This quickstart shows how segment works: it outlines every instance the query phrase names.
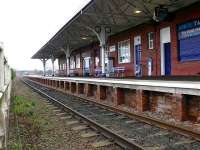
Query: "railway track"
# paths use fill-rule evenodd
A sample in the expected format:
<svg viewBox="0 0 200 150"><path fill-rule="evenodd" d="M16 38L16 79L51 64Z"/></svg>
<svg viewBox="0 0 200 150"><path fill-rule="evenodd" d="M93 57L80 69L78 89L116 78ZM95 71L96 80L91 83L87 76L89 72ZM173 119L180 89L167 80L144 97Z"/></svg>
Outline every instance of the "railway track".
<svg viewBox="0 0 200 150"><path fill-rule="evenodd" d="M48 100L62 108L64 110L70 111L94 127L100 132L107 137L112 139L116 143L121 146L127 149L146 149L151 150L156 149L183 150L200 150L200 142L192 138L187 137L177 133L169 131L169 130L158 127L152 124L147 123L136 118L135 119L121 113L107 109L101 106L91 102L85 101L80 101L80 98L76 98L48 88L35 83L29 80L24 80L24 82L36 91L48 98Z"/></svg>

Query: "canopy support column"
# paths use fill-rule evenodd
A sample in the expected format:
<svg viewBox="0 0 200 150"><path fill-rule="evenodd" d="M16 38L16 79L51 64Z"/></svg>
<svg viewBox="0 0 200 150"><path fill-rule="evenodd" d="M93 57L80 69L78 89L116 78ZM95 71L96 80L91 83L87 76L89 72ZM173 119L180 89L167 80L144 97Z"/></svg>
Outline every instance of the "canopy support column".
<svg viewBox="0 0 200 150"><path fill-rule="evenodd" d="M51 58L52 64L52 76L55 76L55 71L54 64L55 58L52 54Z"/></svg>
<svg viewBox="0 0 200 150"><path fill-rule="evenodd" d="M65 53L66 57L66 64L67 76L71 75L70 74L70 61L69 63L70 59L70 48L68 44L66 49L62 48L61 50Z"/></svg>
<svg viewBox="0 0 200 150"><path fill-rule="evenodd" d="M46 63L48 59L46 58L45 58L41 59L41 60L43 64L43 76L46 76Z"/></svg>
<svg viewBox="0 0 200 150"><path fill-rule="evenodd" d="M86 27L91 30L95 33L99 40L100 44L100 53L101 59L100 57L101 62L102 72L102 76L105 76L106 75L105 60L105 56L107 45L108 34L111 32L111 28L110 27L101 25L102 26L96 26L95 29L93 29L89 27Z"/></svg>

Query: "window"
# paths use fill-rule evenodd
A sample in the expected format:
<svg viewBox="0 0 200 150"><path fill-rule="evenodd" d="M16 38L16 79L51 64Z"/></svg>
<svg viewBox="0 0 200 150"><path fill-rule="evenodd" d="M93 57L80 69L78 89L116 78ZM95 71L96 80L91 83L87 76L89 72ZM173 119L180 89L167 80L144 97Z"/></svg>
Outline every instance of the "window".
<svg viewBox="0 0 200 150"><path fill-rule="evenodd" d="M70 69L75 69L75 63L74 56L72 57L70 57Z"/></svg>
<svg viewBox="0 0 200 150"><path fill-rule="evenodd" d="M76 56L76 68L80 68L80 55L78 53Z"/></svg>
<svg viewBox="0 0 200 150"><path fill-rule="evenodd" d="M124 40L126 41L122 41L118 43L118 55L119 63L129 63L130 61L130 57L131 59L130 54L130 40Z"/></svg>
<svg viewBox="0 0 200 150"><path fill-rule="evenodd" d="M148 49L153 49L154 47L154 33L153 32L149 32L148 35Z"/></svg>

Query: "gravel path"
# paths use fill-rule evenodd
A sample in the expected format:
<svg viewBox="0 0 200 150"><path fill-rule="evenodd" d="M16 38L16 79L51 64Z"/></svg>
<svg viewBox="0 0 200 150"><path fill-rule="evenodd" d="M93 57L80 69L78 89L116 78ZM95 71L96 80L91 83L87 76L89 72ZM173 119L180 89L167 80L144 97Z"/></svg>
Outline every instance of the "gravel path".
<svg viewBox="0 0 200 150"><path fill-rule="evenodd" d="M101 150L120 150L121 148L115 145L107 146L108 147L95 148L91 146L91 142L99 139L101 137L90 138L88 139L80 137L83 131L75 131L70 127L66 125L66 120L63 121L60 117L56 115L56 112L52 110L52 108L48 106L44 98L38 94L34 92L23 83L17 79L13 85L13 96L23 96L28 100L35 101L36 105L34 110L40 120L38 124L40 131L36 132L31 129L27 123L26 118L18 118L19 124L19 131L16 125L16 120L13 114L14 113L10 113L10 120L9 145L9 149L12 150L17 149L16 147L18 146L17 142L19 139L18 132L19 134L22 145L22 149L33 150L96 150L94 149Z"/></svg>

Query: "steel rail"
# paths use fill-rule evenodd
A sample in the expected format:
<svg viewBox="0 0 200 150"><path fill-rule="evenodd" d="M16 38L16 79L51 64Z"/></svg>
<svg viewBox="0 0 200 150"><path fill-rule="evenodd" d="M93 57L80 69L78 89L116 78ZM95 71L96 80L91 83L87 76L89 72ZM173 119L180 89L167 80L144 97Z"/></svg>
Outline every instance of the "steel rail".
<svg viewBox="0 0 200 150"><path fill-rule="evenodd" d="M77 97L84 100L85 101L89 101L94 103L105 108L105 109L110 110L117 112L121 114L127 115L129 117L133 119L137 119L148 124L157 126L158 127L165 129L167 129L173 132L180 134L184 136L191 137L199 141L200 141L200 133L193 130L188 129L183 127L171 124L157 119L153 118L138 114L117 108L106 104L102 104L102 103L91 100L87 98L82 97L77 95L73 95L71 96ZM64 93L67 94L69 93ZM69 95L71 95L70 93Z"/></svg>
<svg viewBox="0 0 200 150"><path fill-rule="evenodd" d="M50 100L57 105L61 106L63 109L71 112L82 119L88 123L93 127L94 127L103 135L111 139L112 139L112 141L124 148L130 150L145 150L145 148L141 146L136 143L129 140L118 134L107 128L106 128L100 124L92 120L69 107L52 97L47 94L39 89L29 84L29 83L22 79L23 82L37 92L42 95L46 97Z"/></svg>
<svg viewBox="0 0 200 150"><path fill-rule="evenodd" d="M105 109L110 110L117 112L121 114L127 115L129 117L133 119L137 119L148 124L157 126L161 128L171 130L169 131L175 132L184 136L195 138L196 140L200 141L200 133L193 130L187 129L187 128L175 125L153 118L138 114L117 108L109 105L100 103L101 102L96 102L87 98L82 97L77 95L73 95L71 96L77 97L84 100L85 101L89 101L94 103L105 108ZM65 94L67 94L66 92ZM71 95L70 93L69 95Z"/></svg>

